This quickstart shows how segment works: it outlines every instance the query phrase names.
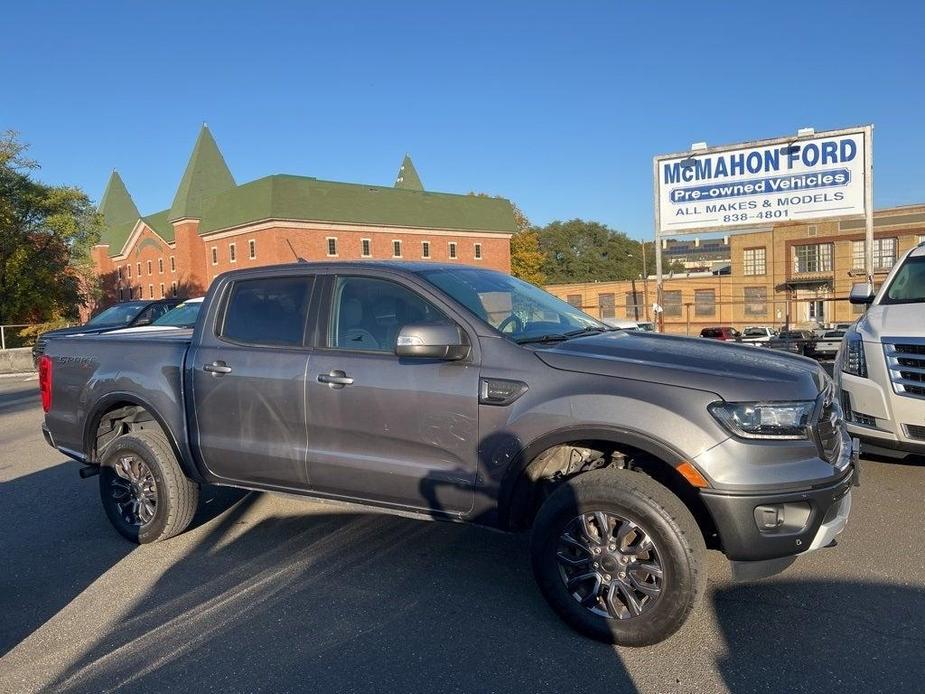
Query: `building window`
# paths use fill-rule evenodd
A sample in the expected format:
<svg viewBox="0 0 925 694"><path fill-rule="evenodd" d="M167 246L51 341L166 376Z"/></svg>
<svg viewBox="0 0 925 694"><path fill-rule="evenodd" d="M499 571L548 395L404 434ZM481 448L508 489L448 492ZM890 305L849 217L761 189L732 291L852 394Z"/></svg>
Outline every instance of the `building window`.
<svg viewBox="0 0 925 694"><path fill-rule="evenodd" d="M121 286L119 289L119 300L120 302L124 300L124 290Z"/></svg>
<svg viewBox="0 0 925 694"><path fill-rule="evenodd" d="M766 275L766 248L752 248L744 250L744 275L749 276Z"/></svg>
<svg viewBox="0 0 925 694"><path fill-rule="evenodd" d="M256 243L253 239L248 241L249 259L256 259Z"/></svg>
<svg viewBox="0 0 925 694"><path fill-rule="evenodd" d="M211 249L211 253L212 265L217 265L218 263L218 254L217 247L212 247Z"/></svg>
<svg viewBox="0 0 925 694"><path fill-rule="evenodd" d="M457 242L449 242L448 246L449 258L452 259L457 259Z"/></svg>
<svg viewBox="0 0 925 694"><path fill-rule="evenodd" d="M165 296L165 287L164 283L160 283L160 298L164 298Z"/></svg>
<svg viewBox="0 0 925 694"><path fill-rule="evenodd" d="M393 240L393 257L399 258L402 257L402 242L399 240Z"/></svg>
<svg viewBox="0 0 925 694"><path fill-rule="evenodd" d="M744 312L746 316L767 316L767 287L744 287L744 294L745 305Z"/></svg>
<svg viewBox="0 0 925 694"><path fill-rule="evenodd" d="M581 294L569 294L566 299L569 304L575 308L582 309L583 302Z"/></svg>
<svg viewBox="0 0 925 694"><path fill-rule="evenodd" d="M694 291L695 316L711 316L715 315L715 289L699 289Z"/></svg>
<svg viewBox="0 0 925 694"><path fill-rule="evenodd" d="M474 259L478 260L482 259L482 248L481 243L476 243L474 246Z"/></svg>
<svg viewBox="0 0 925 694"><path fill-rule="evenodd" d="M680 317L682 314L682 294L681 290L664 290L662 306L663 310L663 316L668 317Z"/></svg>
<svg viewBox="0 0 925 694"><path fill-rule="evenodd" d="M171 256L170 259L170 266L171 272L176 272L176 267L175 256Z"/></svg>
<svg viewBox="0 0 925 694"><path fill-rule="evenodd" d="M884 238L882 239L874 239L873 246L873 266L874 270L886 270L891 268L896 260L896 238ZM865 241L852 241L852 269L865 269Z"/></svg>
<svg viewBox="0 0 925 694"><path fill-rule="evenodd" d="M627 292L625 296L625 303L626 317L631 320L637 320L643 315L644 309L644 295L640 292Z"/></svg>
<svg viewBox="0 0 925 694"><path fill-rule="evenodd" d="M139 279L142 275L142 265L139 261L136 265L137 272L137 276Z"/></svg>
<svg viewBox="0 0 925 694"><path fill-rule="evenodd" d="M150 261L147 261L147 274L150 275L152 274L152 261L148 260Z"/></svg>
<svg viewBox="0 0 925 694"><path fill-rule="evenodd" d="M615 293L602 293L598 295L598 301L601 318L615 318Z"/></svg>
<svg viewBox="0 0 925 694"><path fill-rule="evenodd" d="M172 281L171 286L172 296L177 297L178 287L177 281Z"/></svg>
<svg viewBox="0 0 925 694"><path fill-rule="evenodd" d="M327 245L327 254L329 257L333 257L337 256L337 239L334 237L329 237L326 239Z"/></svg>
<svg viewBox="0 0 925 694"><path fill-rule="evenodd" d="M229 259L232 263L236 262L236 244L232 242L229 246Z"/></svg>
<svg viewBox="0 0 925 694"><path fill-rule="evenodd" d="M796 273L832 272L832 243L825 244L815 244L794 246L792 253L793 268Z"/></svg>
<svg viewBox="0 0 925 694"><path fill-rule="evenodd" d="M430 250L430 245L429 241L422 241L422 258L426 259L431 257Z"/></svg>
<svg viewBox="0 0 925 694"><path fill-rule="evenodd" d="M163 274L164 272L164 262L162 257L158 259L159 274Z"/></svg>
<svg viewBox="0 0 925 694"><path fill-rule="evenodd" d="M371 239L361 239L361 257L371 257Z"/></svg>
<svg viewBox="0 0 925 694"><path fill-rule="evenodd" d="M149 284L149 298L154 298L154 286L153 284Z"/></svg>
<svg viewBox="0 0 925 694"><path fill-rule="evenodd" d="M132 276L132 268L130 264L126 265L127 278L131 278Z"/></svg>
<svg viewBox="0 0 925 694"><path fill-rule="evenodd" d="M118 268L117 266L117 278L120 282L122 279L122 269L120 265Z"/></svg>

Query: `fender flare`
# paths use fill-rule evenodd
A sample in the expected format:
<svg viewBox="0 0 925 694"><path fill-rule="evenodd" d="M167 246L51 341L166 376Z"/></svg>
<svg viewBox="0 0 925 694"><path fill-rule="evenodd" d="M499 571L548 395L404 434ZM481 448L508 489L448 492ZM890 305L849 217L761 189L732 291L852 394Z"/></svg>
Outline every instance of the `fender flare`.
<svg viewBox="0 0 925 694"><path fill-rule="evenodd" d="M542 452L554 446L582 440L594 440L605 441L618 445L627 445L652 455L674 468L689 459L669 443L653 436L625 428L609 426L583 426L579 425L559 429L541 436L522 448L509 465L502 479L498 494L498 517L503 528L509 529L514 525L513 521L525 510L522 506L524 499L519 489L523 474L530 462Z"/></svg>
<svg viewBox="0 0 925 694"><path fill-rule="evenodd" d="M119 403L128 403L142 408L150 414L164 432L174 454L183 472L189 479L201 483L206 480L194 464L185 445L181 447L180 443L175 434L155 407L144 399L135 394L122 391L114 391L106 394L97 401L85 420L83 439L84 450L89 454L95 447L96 430L104 414L115 405ZM98 460L92 462L99 464Z"/></svg>

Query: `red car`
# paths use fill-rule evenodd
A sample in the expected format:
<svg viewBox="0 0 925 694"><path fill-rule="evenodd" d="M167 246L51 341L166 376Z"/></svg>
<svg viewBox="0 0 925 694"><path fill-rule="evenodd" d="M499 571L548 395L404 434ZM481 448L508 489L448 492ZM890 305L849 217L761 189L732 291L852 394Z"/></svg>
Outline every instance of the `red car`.
<svg viewBox="0 0 925 694"><path fill-rule="evenodd" d="M722 326L720 327L715 327L705 328L701 330L700 337L725 341L737 341L741 340L741 334L737 330L730 326Z"/></svg>

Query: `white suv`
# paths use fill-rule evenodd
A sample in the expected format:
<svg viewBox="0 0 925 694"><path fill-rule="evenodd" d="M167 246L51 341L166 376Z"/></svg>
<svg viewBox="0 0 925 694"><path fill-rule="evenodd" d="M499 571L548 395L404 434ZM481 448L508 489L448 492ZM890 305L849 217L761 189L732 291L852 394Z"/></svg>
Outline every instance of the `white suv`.
<svg viewBox="0 0 925 694"><path fill-rule="evenodd" d="M875 297L869 284L856 284L851 293L851 303L870 304L869 310L846 333L835 366L835 376L850 433L863 441L865 451L898 457L914 454L925 455L925 243L905 253L892 271Z"/></svg>

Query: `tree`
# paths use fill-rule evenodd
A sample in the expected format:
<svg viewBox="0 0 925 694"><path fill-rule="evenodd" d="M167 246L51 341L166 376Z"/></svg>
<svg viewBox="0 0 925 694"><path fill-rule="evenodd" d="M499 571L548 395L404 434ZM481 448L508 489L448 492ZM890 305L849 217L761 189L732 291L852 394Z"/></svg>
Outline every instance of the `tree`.
<svg viewBox="0 0 925 694"><path fill-rule="evenodd" d="M511 239L510 248L511 274L515 277L539 286L545 283L546 277L542 269L545 262L545 257L539 246L539 238L537 232L521 209L515 204L511 202L516 229ZM470 192L469 195L480 197L492 197L487 194Z"/></svg>
<svg viewBox="0 0 925 694"><path fill-rule="evenodd" d="M555 221L538 230L539 246L545 257L543 269L549 283L625 280L641 276L643 272L642 244L623 233L612 229L598 222L575 219L568 221ZM654 246L646 243L646 271L654 272Z"/></svg>
<svg viewBox="0 0 925 694"><path fill-rule="evenodd" d="M90 260L90 249L99 240L100 220L96 210L84 192L75 187L46 185L31 178L38 164L25 156L27 145L19 142L15 132L7 131L0 136L0 323L42 322L60 318L77 319L79 307L93 300L96 284Z"/></svg>

